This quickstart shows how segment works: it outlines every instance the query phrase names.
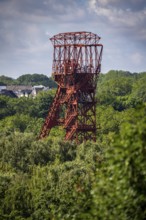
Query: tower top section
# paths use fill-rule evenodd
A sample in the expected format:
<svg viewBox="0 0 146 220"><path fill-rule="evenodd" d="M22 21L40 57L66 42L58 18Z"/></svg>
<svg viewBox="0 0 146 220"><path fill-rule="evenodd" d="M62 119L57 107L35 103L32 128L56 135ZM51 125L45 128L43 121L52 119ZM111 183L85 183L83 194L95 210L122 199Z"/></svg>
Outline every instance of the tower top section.
<svg viewBox="0 0 146 220"><path fill-rule="evenodd" d="M96 34L89 32L81 31L83 32L72 32L60 33L56 35L55 35L51 38L50 39L52 42L54 46L70 46L75 45L79 46L82 45L80 46L87 45L95 45L99 43L100 37Z"/></svg>
<svg viewBox="0 0 146 220"><path fill-rule="evenodd" d="M54 48L53 54L53 58L52 75L54 79L58 85L58 88L53 102L50 109L47 117L43 126L39 137L42 138L46 137L54 126L62 125L66 131L65 140L74 140L78 143L88 140L96 141L96 87L98 78L101 68L101 61L102 57L103 45L99 43L100 37L96 34L89 32L82 31L78 32L74 32L60 33L50 38Z"/></svg>

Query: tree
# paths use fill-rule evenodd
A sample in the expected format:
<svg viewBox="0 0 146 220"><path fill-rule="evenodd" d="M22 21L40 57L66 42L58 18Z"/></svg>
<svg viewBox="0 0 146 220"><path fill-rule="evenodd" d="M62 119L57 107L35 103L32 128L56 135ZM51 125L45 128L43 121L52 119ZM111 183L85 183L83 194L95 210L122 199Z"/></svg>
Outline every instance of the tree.
<svg viewBox="0 0 146 220"><path fill-rule="evenodd" d="M0 136L0 219L23 220L49 220L72 219L79 220L83 219L116 220L114 219L127 220L131 219L138 220L142 220L146 219L146 193L145 189L146 181L146 162L145 158L146 150L146 115L145 92L145 73L137 74L132 74L128 72L118 71L111 71L106 75L102 75L99 79L97 96L100 98L102 105L98 103L96 111L97 125L97 142L93 143L88 141L79 145L73 142L63 142L64 130L59 127L53 128L47 138L42 140L37 139L42 125L48 112L56 90L50 90L46 92L42 92L35 98L26 98L14 99L3 96L0 96Z"/></svg>
<svg viewBox="0 0 146 220"><path fill-rule="evenodd" d="M11 85L15 83L15 79L13 79L13 78L2 75L1 77L0 75L0 85Z"/></svg>
<svg viewBox="0 0 146 220"><path fill-rule="evenodd" d="M142 73L141 75L140 73L138 80L133 84L132 93L129 98L130 101L133 102L134 105L137 106L135 105L140 104L146 102L146 85L145 87L146 83L146 73Z"/></svg>
<svg viewBox="0 0 146 220"><path fill-rule="evenodd" d="M104 77L102 74L102 77L98 84L97 89L97 97L100 103L101 104L114 106L114 109L121 111L127 108L127 106L128 98L131 93L132 89L132 85L135 78L133 74L133 77L132 74L126 72L120 71L109 71Z"/></svg>
<svg viewBox="0 0 146 220"><path fill-rule="evenodd" d="M137 112L132 116L133 120L130 122L126 122L121 125L120 133L117 136L112 145L106 152L105 156L106 160L102 165L102 167L97 169L97 177L93 192L94 196L94 207L92 213L94 217L93 219L107 219L111 220L118 219L124 220L128 219L143 220L146 218L146 193L145 189L146 181L146 162L145 158L146 148L146 108L142 107L137 114Z"/></svg>
<svg viewBox="0 0 146 220"><path fill-rule="evenodd" d="M45 118L46 118L47 115L51 104L52 104L55 93L55 90L51 90L47 91L43 91L39 93L35 99L34 98L33 104L30 110L30 114L32 117Z"/></svg>
<svg viewBox="0 0 146 220"><path fill-rule="evenodd" d="M0 95L0 108L1 106L0 111L0 120L6 117L14 114L15 113L11 105L9 105L9 101L12 99L6 96Z"/></svg>
<svg viewBox="0 0 146 220"><path fill-rule="evenodd" d="M34 73L35 74L25 74L17 78L17 84L24 85L42 85L52 88L56 88L57 86L56 84L50 76L49 79L46 75Z"/></svg>

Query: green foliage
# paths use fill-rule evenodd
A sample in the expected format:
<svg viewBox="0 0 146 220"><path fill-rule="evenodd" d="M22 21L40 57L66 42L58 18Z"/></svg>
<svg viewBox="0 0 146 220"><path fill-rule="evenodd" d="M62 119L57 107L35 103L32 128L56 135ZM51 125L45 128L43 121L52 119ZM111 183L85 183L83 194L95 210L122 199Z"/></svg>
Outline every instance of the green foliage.
<svg viewBox="0 0 146 220"><path fill-rule="evenodd" d="M137 104L140 104L146 100L145 97L146 92L145 89L146 77L146 73L136 74L132 74L128 72L120 71L110 71L105 75L101 75L100 79L99 80L97 92L97 97L100 103L101 104L106 105L110 105L116 110L121 111L130 107L136 107Z"/></svg>
<svg viewBox="0 0 146 220"><path fill-rule="evenodd" d="M21 114L28 115L34 118L44 118L46 117L50 106L53 100L54 94L55 94L55 90L50 90L48 91L43 91L39 93L35 99L31 98L22 97L17 99L11 98L4 96L0 96L0 106L1 104L0 113L0 119L3 119L8 116L16 115Z"/></svg>
<svg viewBox="0 0 146 220"><path fill-rule="evenodd" d="M146 83L146 73L144 74L145 73L141 74L140 75L139 79L135 82L134 81L132 93L130 98L136 102L137 103L139 103L146 102L146 85L145 87Z"/></svg>
<svg viewBox="0 0 146 220"><path fill-rule="evenodd" d="M11 78L3 75L1 76L0 77L0 83L1 87L3 85L33 85L31 86L38 85L43 85L50 88L56 88L57 86L57 85L53 79L51 78L53 77L47 77L47 76L43 74L39 74L36 73L32 74L26 74L22 75L16 79Z"/></svg>
<svg viewBox="0 0 146 220"><path fill-rule="evenodd" d="M2 119L6 117L14 114L14 111L12 107L9 103L10 100L14 100L15 99L11 99L8 97L4 96L0 96L0 119Z"/></svg>
<svg viewBox="0 0 146 220"><path fill-rule="evenodd" d="M22 85L39 85L50 86L48 87L52 88L56 87L56 83L53 81L51 77L49 79L46 75L40 74L34 73L36 74L26 74L21 76L17 78L17 84Z"/></svg>
<svg viewBox="0 0 146 220"><path fill-rule="evenodd" d="M32 133L37 136L41 128L43 121L43 119L39 119L30 117L29 115L19 114L21 115L17 114L12 116L7 117L4 119L0 121L0 133L3 134L11 132L27 132Z"/></svg>
<svg viewBox="0 0 146 220"><path fill-rule="evenodd" d="M19 170L25 172L29 169L28 168L29 164L28 163L27 152L31 146L31 143L33 139L34 141L34 136L31 135L33 134L22 133L14 132L16 133L11 133L8 135L1 138L0 143L1 148L0 149L0 157L2 162L7 163L12 167L17 170Z"/></svg>
<svg viewBox="0 0 146 220"><path fill-rule="evenodd" d="M49 109L51 104L52 104L55 93L55 90L50 90L48 91L44 91L40 92L37 96L33 101L33 107L32 105L30 114L32 117L45 118L47 116L48 112Z"/></svg>
<svg viewBox="0 0 146 220"><path fill-rule="evenodd" d="M35 141L32 135L29 134L15 133L2 138L0 144L1 147L0 156L3 166L3 170L6 170L4 164L6 164L13 174L12 177L7 171L8 178L3 178L3 182L4 182L0 188L3 194L1 197L1 205L2 203L1 216L4 218L12 219L16 217L21 219L31 217L30 219L78 219L79 216L85 216L86 210L90 209L90 204L92 197L90 193L95 176L96 164L102 161L102 152L97 144L87 143L77 147L76 143L65 143L62 141Z"/></svg>
<svg viewBox="0 0 146 220"><path fill-rule="evenodd" d="M51 219L46 217L49 216L56 219L77 219L83 213L87 210L90 204L91 199L90 190L92 185L93 177L93 173L92 169L87 166L84 162L78 162L74 161L72 162L67 162L60 165L53 165L49 167L38 168L33 172L32 181L33 195L34 202L35 206L33 216L35 216L35 219L39 219L42 215L42 219Z"/></svg>
<svg viewBox="0 0 146 220"><path fill-rule="evenodd" d="M13 78L2 75L1 77L0 75L0 86L7 85L12 85L15 81Z"/></svg>
<svg viewBox="0 0 146 220"><path fill-rule="evenodd" d="M52 129L49 136L44 140L36 140L55 94L55 90L39 93L35 99L31 98L22 98L16 99L0 96L0 185L0 219L13 220L73 220L89 219L110 220L118 219L123 220L146 220L146 193L145 189L146 183L146 162L145 158L146 150L146 77L146 73L132 74L128 72L113 70L99 78L97 97L100 101L97 106L96 110L97 128L97 143L88 142L78 145L73 142L63 142L64 131L61 127L56 127ZM26 84L38 82L43 82L44 78L43 75L28 74L19 78L19 83Z"/></svg>
<svg viewBox="0 0 146 220"><path fill-rule="evenodd" d="M30 203L31 197L30 191L29 193L28 178L25 176L19 175L15 175L15 178L12 178L9 187L6 191L5 194L6 192L5 198L2 205L4 211L2 214L3 219L19 219L23 220L26 219L30 219L28 218L30 215L31 207Z"/></svg>
<svg viewBox="0 0 146 220"><path fill-rule="evenodd" d="M123 220L127 219L144 220L146 217L146 193L145 189L146 181L146 162L145 158L146 148L146 107L141 109L136 109L140 112L136 112L133 116L134 120L130 123L126 122L121 125L120 133L116 137L114 141L109 149L105 155L106 161L102 164L102 168L97 168L97 178L92 192L94 196L94 202L92 214L94 213L95 219L119 219Z"/></svg>

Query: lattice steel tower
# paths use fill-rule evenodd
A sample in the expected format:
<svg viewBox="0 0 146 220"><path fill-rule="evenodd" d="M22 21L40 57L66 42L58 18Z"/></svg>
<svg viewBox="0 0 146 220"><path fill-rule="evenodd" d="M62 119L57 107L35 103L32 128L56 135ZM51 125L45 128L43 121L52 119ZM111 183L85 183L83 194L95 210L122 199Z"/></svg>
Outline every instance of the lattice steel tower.
<svg viewBox="0 0 146 220"><path fill-rule="evenodd" d="M53 102L40 134L40 138L46 137L49 133L52 127L59 125L62 125L66 131L65 140L74 140L80 143L87 140L91 140L96 141L96 101L95 94L98 77L101 67L101 62L103 46L102 44L99 44L100 37L97 35L90 32L70 32L68 33L62 33L54 36L50 39L54 45L53 64L53 76L58 85L57 91Z"/></svg>

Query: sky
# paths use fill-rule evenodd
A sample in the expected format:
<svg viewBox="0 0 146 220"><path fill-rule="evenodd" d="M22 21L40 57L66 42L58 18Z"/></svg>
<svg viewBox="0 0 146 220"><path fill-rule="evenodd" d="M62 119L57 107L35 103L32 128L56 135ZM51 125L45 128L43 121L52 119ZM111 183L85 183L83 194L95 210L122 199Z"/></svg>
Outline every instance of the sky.
<svg viewBox="0 0 146 220"><path fill-rule="evenodd" d="M146 71L146 0L0 0L0 75L4 75L15 78L28 73L40 73L51 77L52 67L53 47L49 38L59 33L68 32L83 31L92 32L101 37L100 43L103 44L102 72L105 73L112 69L117 70L124 70L132 72L139 72Z"/></svg>

